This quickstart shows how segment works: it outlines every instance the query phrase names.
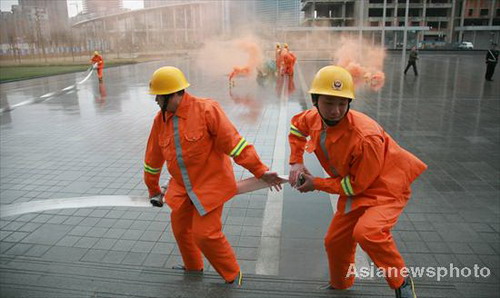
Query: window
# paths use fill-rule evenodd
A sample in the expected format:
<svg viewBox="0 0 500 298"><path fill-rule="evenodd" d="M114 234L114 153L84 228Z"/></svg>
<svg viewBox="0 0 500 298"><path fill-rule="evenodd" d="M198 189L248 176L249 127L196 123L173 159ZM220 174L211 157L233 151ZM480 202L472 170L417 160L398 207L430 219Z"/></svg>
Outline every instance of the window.
<svg viewBox="0 0 500 298"><path fill-rule="evenodd" d="M473 9L469 9L468 14L468 16L472 16L473 14Z"/></svg>
<svg viewBox="0 0 500 298"><path fill-rule="evenodd" d="M481 9L480 12L480 16L488 16L489 12L489 10L487 9Z"/></svg>
<svg viewBox="0 0 500 298"><path fill-rule="evenodd" d="M370 26L373 27L378 27L379 23L378 21L372 21L374 22L370 22Z"/></svg>
<svg viewBox="0 0 500 298"><path fill-rule="evenodd" d="M416 17L420 16L419 11L421 10L417 9L410 8L409 11L409 16Z"/></svg>
<svg viewBox="0 0 500 298"><path fill-rule="evenodd" d="M383 9L369 9L368 16L371 17L382 17L383 15Z"/></svg>
<svg viewBox="0 0 500 298"><path fill-rule="evenodd" d="M444 8L431 8L427 10L427 17L446 17L448 14L448 10Z"/></svg>

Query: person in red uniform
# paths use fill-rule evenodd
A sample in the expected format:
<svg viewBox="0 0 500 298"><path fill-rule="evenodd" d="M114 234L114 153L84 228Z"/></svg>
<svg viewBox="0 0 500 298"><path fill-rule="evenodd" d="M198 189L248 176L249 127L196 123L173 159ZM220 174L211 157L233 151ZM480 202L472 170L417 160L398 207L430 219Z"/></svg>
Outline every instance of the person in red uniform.
<svg viewBox="0 0 500 298"><path fill-rule="evenodd" d="M294 78L293 79L294 73L294 67L296 60L295 54L290 51L287 43L285 43L282 50L280 52L280 64L278 78L276 87L279 96L285 82L286 80L286 88L287 94L291 94L295 91Z"/></svg>
<svg viewBox="0 0 500 298"><path fill-rule="evenodd" d="M350 102L355 99L352 75L346 69L337 66L328 66L319 70L314 78L309 91L315 107L292 117L289 139L291 149L290 162L290 183L301 192L317 190L339 195L337 210L332 220L324 239L329 264L330 280L326 288L335 289L347 289L353 285L355 277L352 268L354 264L356 243L362 248L382 271L389 272L385 277L390 287L396 290L396 297L416 297L412 278L405 274L405 263L395 244L391 231L409 200L411 192L410 185L427 167L422 161L398 145L390 135L375 121L364 114L350 109ZM303 163L303 151L314 152L324 169L330 177L326 178L313 177Z"/></svg>
<svg viewBox="0 0 500 298"><path fill-rule="evenodd" d="M99 81L100 82L104 81L103 80L103 74L104 62L102 56L98 54L100 53L97 51L95 51L93 56L90 61L91 61L91 64L95 65L97 62L97 73Z"/></svg>
<svg viewBox="0 0 500 298"><path fill-rule="evenodd" d="M196 97L184 91L189 85L181 70L167 65L155 71L150 82L150 94L156 95L156 100L161 109L156 115L147 144L144 163L144 178L153 204L160 205L164 199L171 209L171 226L181 254L184 264L173 268L187 271L203 271L203 254L226 282L238 286L242 285L242 274L234 252L222 231L222 223L221 218L224 204L238 192L230 156L238 164L246 168L256 177L261 179L277 190L281 189L281 180L275 172L269 172L268 167L262 162L253 146L240 135L217 102L210 99ZM171 177L164 198L159 185L160 172L165 161Z"/></svg>

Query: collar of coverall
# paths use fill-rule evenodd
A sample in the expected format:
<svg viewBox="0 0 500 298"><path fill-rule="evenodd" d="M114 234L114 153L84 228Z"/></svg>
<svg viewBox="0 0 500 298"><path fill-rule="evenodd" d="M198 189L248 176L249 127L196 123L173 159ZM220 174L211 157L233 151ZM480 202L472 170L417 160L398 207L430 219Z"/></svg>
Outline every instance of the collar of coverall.
<svg viewBox="0 0 500 298"><path fill-rule="evenodd" d="M184 94L179 104L175 113L169 112L167 111L166 115L168 120L169 119L175 115L181 118L186 119L187 119L189 108L191 104L192 100L192 97L186 92L184 92Z"/></svg>
<svg viewBox="0 0 500 298"><path fill-rule="evenodd" d="M346 115L341 119L337 125L333 126L324 126L331 134L329 138L331 142L335 142L343 136L347 131L353 129L350 126L351 119L350 121L351 114L350 111L347 111ZM320 131L324 129L323 124L323 120L321 116L318 111L316 119L310 128L311 131ZM314 134L319 136L319 133Z"/></svg>

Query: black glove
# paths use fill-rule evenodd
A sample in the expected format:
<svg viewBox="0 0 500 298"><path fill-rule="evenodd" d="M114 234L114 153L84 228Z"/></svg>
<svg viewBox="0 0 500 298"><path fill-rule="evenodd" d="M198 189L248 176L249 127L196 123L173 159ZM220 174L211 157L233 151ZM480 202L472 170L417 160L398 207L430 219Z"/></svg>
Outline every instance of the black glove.
<svg viewBox="0 0 500 298"><path fill-rule="evenodd" d="M305 177L301 174L300 173L298 179L297 183L297 187L299 187L303 184L305 183Z"/></svg>
<svg viewBox="0 0 500 298"><path fill-rule="evenodd" d="M163 194L161 193L158 194L150 198L150 203L155 207L162 207L163 205Z"/></svg>

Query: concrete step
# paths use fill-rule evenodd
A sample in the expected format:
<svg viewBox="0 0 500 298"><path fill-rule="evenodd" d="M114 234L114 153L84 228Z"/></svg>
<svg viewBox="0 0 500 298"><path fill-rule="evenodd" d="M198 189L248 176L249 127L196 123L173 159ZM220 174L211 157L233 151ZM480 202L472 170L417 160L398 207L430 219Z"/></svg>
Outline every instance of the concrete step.
<svg viewBox="0 0 500 298"><path fill-rule="evenodd" d="M283 278L278 276L266 276L250 274L244 274L244 285L240 288L233 288L226 285L216 273L208 272L201 274L185 274L176 270L161 268L85 262L71 263L54 260L46 260L30 257L4 257L0 258L0 297L161 297L393 297L394 293L387 285L384 280L368 281L359 280L352 289L342 291L318 289L326 282L317 280ZM452 284L440 282L416 282L419 297L460 297L456 289Z"/></svg>

